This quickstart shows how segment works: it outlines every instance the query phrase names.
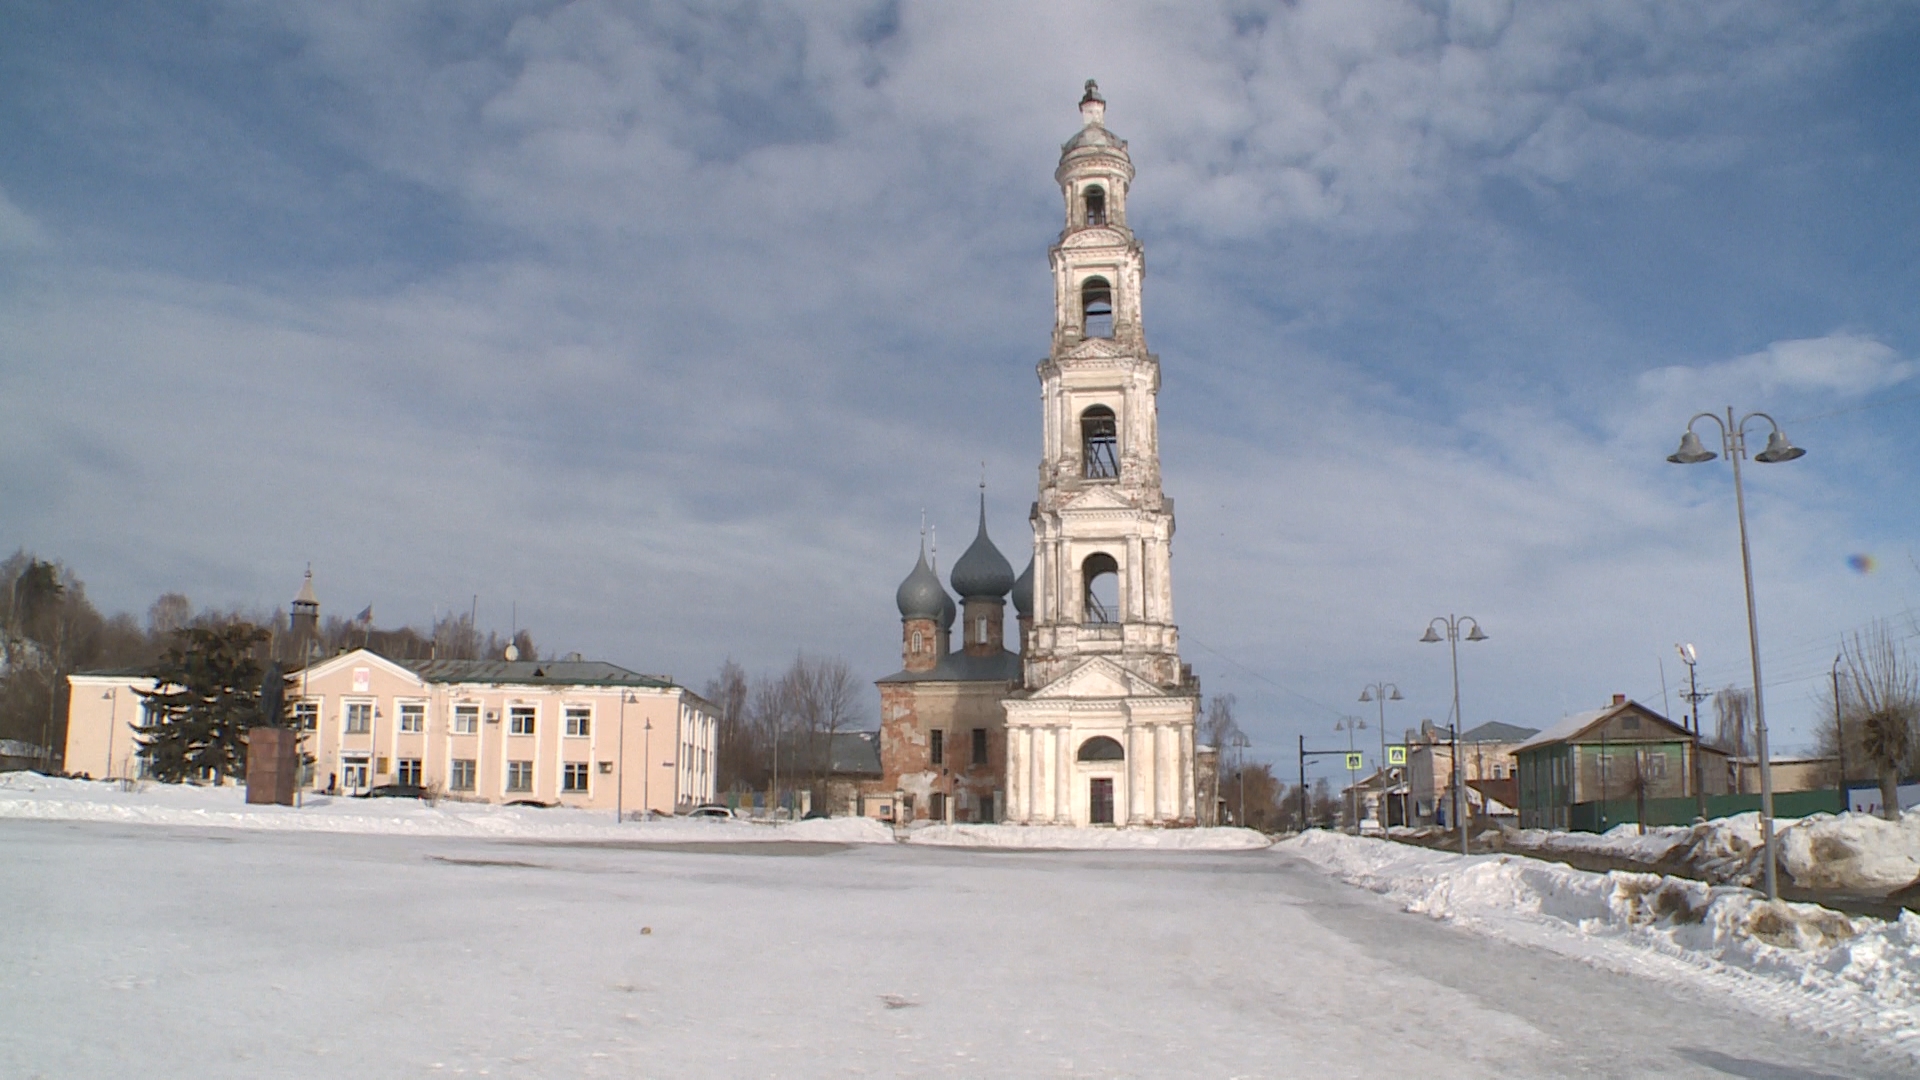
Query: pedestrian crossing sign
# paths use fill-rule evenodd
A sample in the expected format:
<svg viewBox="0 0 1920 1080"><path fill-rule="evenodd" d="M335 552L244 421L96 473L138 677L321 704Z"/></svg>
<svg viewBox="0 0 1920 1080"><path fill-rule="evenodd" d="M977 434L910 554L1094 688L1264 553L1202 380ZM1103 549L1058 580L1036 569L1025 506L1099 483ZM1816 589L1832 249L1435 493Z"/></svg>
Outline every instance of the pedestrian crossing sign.
<svg viewBox="0 0 1920 1080"><path fill-rule="evenodd" d="M1387 749L1387 765L1392 766L1405 766L1407 749L1405 745L1389 745Z"/></svg>
<svg viewBox="0 0 1920 1080"><path fill-rule="evenodd" d="M1350 772L1360 771L1363 767L1363 754L1356 752L1345 754L1346 769Z"/></svg>

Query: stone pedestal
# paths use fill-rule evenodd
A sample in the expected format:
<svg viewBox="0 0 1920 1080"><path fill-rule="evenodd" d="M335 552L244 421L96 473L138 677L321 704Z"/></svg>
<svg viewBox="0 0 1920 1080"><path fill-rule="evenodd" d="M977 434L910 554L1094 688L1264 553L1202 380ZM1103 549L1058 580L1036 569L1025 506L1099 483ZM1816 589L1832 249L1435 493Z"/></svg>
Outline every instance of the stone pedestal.
<svg viewBox="0 0 1920 1080"><path fill-rule="evenodd" d="M287 728L255 727L248 731L247 779L247 804L262 804L293 805L298 769L297 732Z"/></svg>

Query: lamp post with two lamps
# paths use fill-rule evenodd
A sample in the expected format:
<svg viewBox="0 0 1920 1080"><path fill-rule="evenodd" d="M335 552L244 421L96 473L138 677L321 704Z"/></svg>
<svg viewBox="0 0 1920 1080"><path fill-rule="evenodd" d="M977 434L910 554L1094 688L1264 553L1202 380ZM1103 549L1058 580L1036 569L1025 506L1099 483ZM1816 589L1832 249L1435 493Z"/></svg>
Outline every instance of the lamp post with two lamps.
<svg viewBox="0 0 1920 1080"><path fill-rule="evenodd" d="M1358 699L1361 703L1378 702L1378 722L1381 745L1381 756L1379 760L1379 771L1381 786L1378 808L1378 815L1383 833L1387 826L1387 784L1386 769L1388 760L1384 719L1384 704L1388 701L1403 701L1403 696L1396 684L1382 681L1365 686ZM1404 805L1401 823L1405 823Z"/></svg>
<svg viewBox="0 0 1920 1080"><path fill-rule="evenodd" d="M619 726L617 744L616 793L616 823L624 820L624 807L623 803L624 789L624 715L628 704L632 703L637 704L637 698L631 690L626 690L620 699Z"/></svg>
<svg viewBox="0 0 1920 1080"><path fill-rule="evenodd" d="M1420 641L1424 643L1437 643L1443 639L1436 631L1436 626L1444 626L1446 630L1445 640L1449 643L1452 663L1452 725L1455 735L1452 757L1454 814L1458 827L1462 855L1469 854L1469 845L1466 812L1467 802L1464 790L1464 777L1458 739L1464 728L1460 705L1457 646L1462 624L1469 625L1466 641L1479 642L1488 639L1474 617L1450 615L1434 617Z"/></svg>
<svg viewBox="0 0 1920 1080"><path fill-rule="evenodd" d="M1756 744L1761 783L1764 877L1768 900L1778 900L1778 892L1773 824L1773 794L1757 628L1757 619L1740 462L1746 455L1745 426L1755 418L1765 420L1771 427L1766 448L1753 456L1760 463L1788 462L1805 455L1805 450L1792 446L1772 416L1752 411L1735 423L1733 407L1728 406L1724 420L1715 412L1700 412L1689 420L1678 450L1666 459L1675 464L1697 464L1715 459L1719 454L1705 448L1693 428L1701 418L1711 419L1720 428L1722 451L1731 463L1735 490L1750 644Z"/></svg>
<svg viewBox="0 0 1920 1080"><path fill-rule="evenodd" d="M1232 734L1229 744L1236 752L1236 768L1239 779L1239 807L1238 816L1234 824L1240 827L1246 828L1245 778L1244 751L1251 745L1250 740L1244 732L1235 730Z"/></svg>

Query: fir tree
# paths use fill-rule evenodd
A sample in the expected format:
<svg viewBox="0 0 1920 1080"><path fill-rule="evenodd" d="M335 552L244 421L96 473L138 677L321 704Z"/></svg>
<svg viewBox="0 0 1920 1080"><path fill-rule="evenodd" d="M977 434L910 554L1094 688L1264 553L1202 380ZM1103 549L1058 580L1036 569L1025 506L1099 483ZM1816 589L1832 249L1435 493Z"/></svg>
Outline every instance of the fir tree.
<svg viewBox="0 0 1920 1080"><path fill-rule="evenodd" d="M191 627L173 631L174 641L155 667L156 690L138 692L145 702L145 721L136 731L152 776L168 783L191 779L241 777L245 771L245 731L256 726L291 726L292 720L280 693L262 693L264 681L279 674L262 666L257 654L270 635L266 629L245 622L215 627Z"/></svg>

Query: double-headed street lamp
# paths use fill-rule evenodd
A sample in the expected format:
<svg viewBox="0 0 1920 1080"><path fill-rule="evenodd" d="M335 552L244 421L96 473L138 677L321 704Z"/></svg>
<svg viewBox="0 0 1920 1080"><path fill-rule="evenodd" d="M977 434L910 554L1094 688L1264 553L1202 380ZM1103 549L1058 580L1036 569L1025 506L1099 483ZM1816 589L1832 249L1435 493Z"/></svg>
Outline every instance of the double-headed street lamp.
<svg viewBox="0 0 1920 1080"><path fill-rule="evenodd" d="M1778 900L1773 820L1773 804L1767 729L1764 713L1761 667L1750 552L1744 506L1741 461L1746 455L1745 427L1754 418L1764 419L1771 427L1766 448L1753 456L1760 463L1786 462L1804 456L1805 451L1791 445L1775 420L1765 413L1751 412L1735 423L1733 408L1728 406L1724 422L1716 412L1700 412L1690 419L1679 447L1667 460L1677 464L1695 464L1712 460L1720 455L1705 448L1692 428L1702 418L1712 419L1720 429L1722 450L1732 464L1750 640L1756 744L1762 791L1761 818L1764 848L1764 881L1769 900Z"/></svg>
<svg viewBox="0 0 1920 1080"><path fill-rule="evenodd" d="M1467 805L1464 789L1464 778L1458 736L1465 731L1460 706L1457 647L1462 624L1469 625L1466 641L1475 642L1488 640L1476 620L1470 616L1449 615L1432 619L1423 637L1419 640L1423 643L1437 643L1443 639L1436 631L1436 626L1444 626L1446 630L1445 640L1449 643L1452 661L1453 713L1453 728L1456 734L1452 753L1454 804L1454 813L1458 826L1462 855L1470 853L1465 809Z"/></svg>
<svg viewBox="0 0 1920 1080"><path fill-rule="evenodd" d="M1356 731L1366 730L1366 725L1361 717L1344 716L1336 724L1336 731L1347 731L1349 742L1349 749L1347 761L1349 774L1349 800L1354 834L1360 834L1360 818L1358 808L1358 797L1356 771L1351 767L1356 748L1354 738Z"/></svg>
<svg viewBox="0 0 1920 1080"><path fill-rule="evenodd" d="M1378 712L1381 753L1379 761L1379 774L1381 781L1381 789L1378 806L1378 814L1383 834L1387 826L1387 757L1386 730L1384 722L1384 704L1388 701L1400 701L1405 700L1396 684L1382 681L1365 686L1358 699L1361 703L1378 702ZM1406 816L1403 804L1403 825Z"/></svg>

